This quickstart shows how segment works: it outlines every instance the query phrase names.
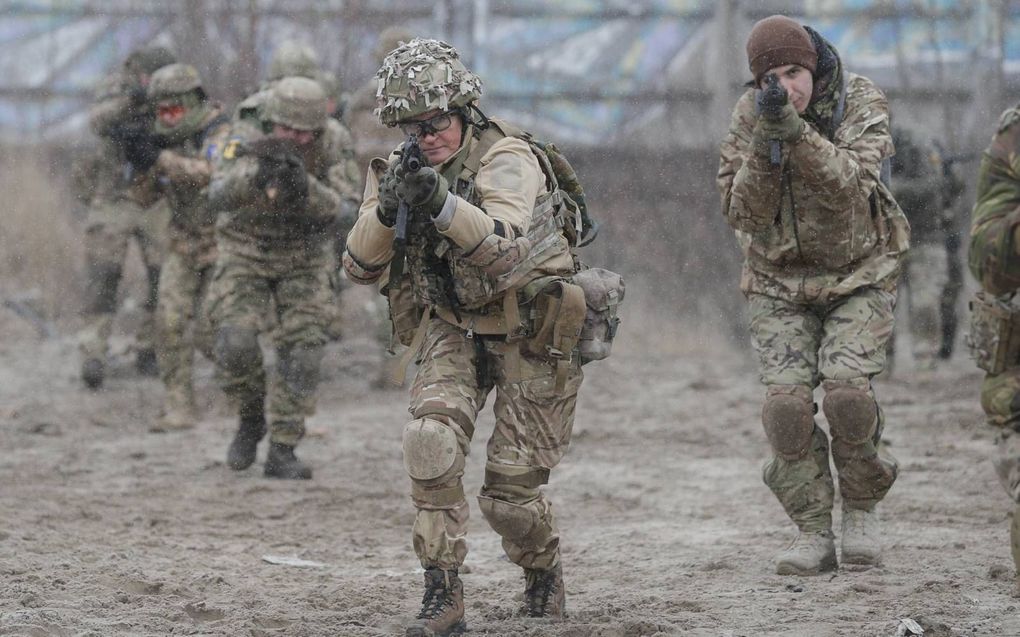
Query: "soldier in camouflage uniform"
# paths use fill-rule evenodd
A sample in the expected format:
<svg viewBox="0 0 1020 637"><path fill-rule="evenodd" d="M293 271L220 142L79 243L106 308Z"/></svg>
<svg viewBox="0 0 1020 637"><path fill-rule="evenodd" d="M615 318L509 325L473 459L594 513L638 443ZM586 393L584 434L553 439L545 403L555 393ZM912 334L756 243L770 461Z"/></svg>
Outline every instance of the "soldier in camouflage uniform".
<svg viewBox="0 0 1020 637"><path fill-rule="evenodd" d="M945 168L942 164L941 155L935 147L919 142L905 129L896 129L893 134L896 153L892 159L892 187L896 200L908 218L911 229L911 249L906 258L901 285L906 284L907 291L908 327L911 333L913 358L920 369L934 369L938 357L944 332L941 313L942 297L949 283L946 226L947 197L950 192Z"/></svg>
<svg viewBox="0 0 1020 637"><path fill-rule="evenodd" d="M153 319L167 217L165 206L161 205L152 168L159 154L158 140L153 131L154 116L145 94L152 73L175 61L173 54L161 47L138 49L128 57L122 70L105 80L89 113L90 126L103 144L93 166L94 191L91 196L86 227L85 246L87 265L84 314L87 325L80 336L83 382L92 389L100 387L104 379L108 344L117 305L117 295L130 238L136 241L146 269L149 288L144 307L145 315L137 336L136 364L141 373L154 376L157 370L153 338Z"/></svg>
<svg viewBox="0 0 1020 637"><path fill-rule="evenodd" d="M776 569L779 574L812 574L837 568L832 522L834 491L829 462L830 440L816 424L813 390L821 383L825 394L821 407L828 421L832 456L837 470L843 507L842 562L869 565L879 561L880 547L875 507L896 480L896 463L879 447L884 422L869 380L884 368L886 344L893 327L893 309L901 256L908 247L909 225L879 175L882 161L893 154L886 98L872 82L845 69L835 49L813 30L779 15L756 22L747 42L749 65L755 81L735 106L729 131L722 144L718 184L727 221L734 227L745 257L741 286L749 302L751 332L766 393L762 419L774 456L764 469L764 480L801 531L794 543L777 557ZM770 75L775 73L781 86L779 112L766 113L767 102L757 102ZM844 111L839 113L842 87L846 86Z"/></svg>
<svg viewBox="0 0 1020 637"><path fill-rule="evenodd" d="M166 147L159 155L155 165L158 184L170 204L171 214L168 230L167 254L161 270L156 318L160 372L167 391L161 421L152 429L160 431L192 428L196 420L192 374L194 351L196 346L212 361L212 329L200 310L210 281L216 256L214 231L215 215L208 205L207 188L212 172L212 159L223 147L231 125L221 106L208 100L197 70L188 64L171 64L154 73L148 88L149 99L156 109L156 131L162 138Z"/></svg>
<svg viewBox="0 0 1020 637"><path fill-rule="evenodd" d="M317 81L292 76L276 83L255 127L250 121L236 121L209 186L210 205L220 213L216 228L218 256L208 300L208 310L216 329L215 354L225 392L239 403L240 426L227 454L230 468L241 471L254 463L257 445L266 431L267 412L272 442L263 472L267 477L310 479L312 471L294 456L294 447L304 434L305 416L313 411L327 323L333 299L330 283L330 255L326 248L350 188L342 150L327 128L326 97ZM274 311L277 326L272 335L277 354L278 382L267 384L258 337L267 311Z"/></svg>
<svg viewBox="0 0 1020 637"><path fill-rule="evenodd" d="M1007 110L1000 119L997 131L981 160L970 232L969 269L982 288L972 303L970 346L979 366L987 372L981 391L981 403L989 423L999 429L996 471L1008 494L1017 504L1012 517L1011 536L1011 552L1020 578L1020 433L1020 305L1016 294L1020 287L1020 211L1017 205L1020 197L1020 106Z"/></svg>
<svg viewBox="0 0 1020 637"><path fill-rule="evenodd" d="M461 482L477 415L494 388L496 425L488 444L485 477L478 503L485 520L501 536L508 558L526 571L525 613L538 617L562 617L565 601L557 529L551 504L540 489L567 449L582 375L573 344L563 337L577 334L577 287L565 281L576 269L563 231L547 215L559 206L558 189L550 193L538 155L511 125L484 117L477 107L482 81L463 66L455 49L437 40L415 39L388 54L378 74L380 121L420 140L426 166L415 172L400 166L400 148L387 160L372 160L360 216L348 239L344 265L352 282L375 283L390 268L404 269L405 257L393 248L400 200L410 205L406 259L406 289L388 290L392 301L406 291L414 296L408 311L394 310L394 319L417 312L405 338L420 364L411 388L411 419L403 433L404 465L411 478L411 497L417 511L412 544L425 570L425 593L419 619L407 628L407 635L447 635L464 630L463 585L457 573L467 554L468 505ZM557 329L535 332L520 320L540 308Z"/></svg>
<svg viewBox="0 0 1020 637"><path fill-rule="evenodd" d="M326 96L328 120L326 136L330 138L330 145L341 153L345 178L334 185L343 189L342 209L336 220L336 228L330 233L336 238L333 246L335 271L332 284L336 293L327 330L331 339L340 339L343 318L339 305L339 295L341 284L339 279L340 259L346 235L356 220L361 191L360 186L361 172L355 160L354 143L350 130L339 118L333 116L338 106L339 82L334 74L321 70L316 54L309 46L293 41L284 41L276 50L270 63L267 76L259 90L243 100L235 109L235 119L257 123L263 118L262 112L274 86L284 77L301 77L314 80L320 84Z"/></svg>

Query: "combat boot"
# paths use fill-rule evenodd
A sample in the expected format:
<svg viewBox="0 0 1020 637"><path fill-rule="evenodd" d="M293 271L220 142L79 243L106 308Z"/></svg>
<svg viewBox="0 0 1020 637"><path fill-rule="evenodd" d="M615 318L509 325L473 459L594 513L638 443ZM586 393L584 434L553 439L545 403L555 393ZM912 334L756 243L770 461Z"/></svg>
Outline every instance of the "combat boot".
<svg viewBox="0 0 1020 637"><path fill-rule="evenodd" d="M155 425L150 428L150 432L159 433L192 429L195 425L197 419L193 396L190 391L179 389L167 389L164 405L163 413Z"/></svg>
<svg viewBox="0 0 1020 637"><path fill-rule="evenodd" d="M424 572L425 590L422 602L422 608L414 622L408 626L405 633L405 637L438 637L461 634L468 629L464 619L463 586L456 569L446 570L436 568L429 568Z"/></svg>
<svg viewBox="0 0 1020 637"><path fill-rule="evenodd" d="M523 614L529 617L542 617L560 620L565 617L565 592L561 566L557 565L551 569L545 570L524 568L526 585L525 585Z"/></svg>
<svg viewBox="0 0 1020 637"><path fill-rule="evenodd" d="M227 465L234 470L245 470L256 460L257 445L266 433L266 424L262 398L257 401L241 407L239 428L229 447L227 457Z"/></svg>
<svg viewBox="0 0 1020 637"><path fill-rule="evenodd" d="M105 364L101 359L89 358L83 362L81 370L81 377L83 382L88 389L95 390L99 389L103 385L105 374Z"/></svg>
<svg viewBox="0 0 1020 637"><path fill-rule="evenodd" d="M312 469L297 458L294 453L294 446L281 443L271 442L269 451L266 460L263 473L265 477L284 479L298 479L307 480L312 478Z"/></svg>
<svg viewBox="0 0 1020 637"><path fill-rule="evenodd" d="M155 350L151 348L144 348L138 350L136 354L136 370L140 375L148 377L156 377L160 374Z"/></svg>
<svg viewBox="0 0 1020 637"><path fill-rule="evenodd" d="M842 563L848 564L874 566L880 562L882 549L880 539L879 519L876 510L852 509L844 506L843 510L841 539L842 553Z"/></svg>
<svg viewBox="0 0 1020 637"><path fill-rule="evenodd" d="M776 573L782 575L814 575L837 569L837 563L834 539L831 531L822 533L800 533L791 545L776 557Z"/></svg>

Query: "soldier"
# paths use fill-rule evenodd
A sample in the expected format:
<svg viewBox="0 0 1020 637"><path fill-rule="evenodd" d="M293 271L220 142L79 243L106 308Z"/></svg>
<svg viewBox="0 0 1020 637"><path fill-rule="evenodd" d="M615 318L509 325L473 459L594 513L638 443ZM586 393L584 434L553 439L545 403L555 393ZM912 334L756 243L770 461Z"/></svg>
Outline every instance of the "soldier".
<svg viewBox="0 0 1020 637"><path fill-rule="evenodd" d="M909 245L909 225L880 177L882 161L893 154L886 98L870 80L846 70L834 47L813 30L781 15L756 22L746 44L753 83L735 106L729 131L722 144L718 182L726 219L734 228L745 256L741 286L749 302L750 327L763 383L768 387L761 419L774 456L764 469L764 479L801 532L791 546L779 555L775 565L778 574L813 574L837 568L832 522L834 491L829 462L829 438L814 422L813 390L821 383L825 393L822 409L827 419L842 500L842 562L869 565L879 562L881 551L876 507L898 475L895 461L879 447L884 421L869 380L884 368L886 344L893 327L893 310L900 259Z"/></svg>
<svg viewBox="0 0 1020 637"><path fill-rule="evenodd" d="M943 169L940 156L936 149L917 141L906 129L897 129L892 133L896 152L891 162L892 172L892 188L897 202L910 222L912 246L905 260L905 268L901 282L907 289L908 328L911 334L913 359L920 370L930 370L935 368L942 337L940 310L941 296L948 283L945 229L943 219L944 202ZM890 338L890 346L896 338Z"/></svg>
<svg viewBox="0 0 1020 637"><path fill-rule="evenodd" d="M156 325L159 337L157 351L161 376L166 388L166 394L162 418L154 430L161 431L192 428L196 420L192 374L194 351L197 346L209 359L213 360L211 328L200 309L208 287L216 257L214 232L215 216L208 204L207 188L212 172L212 159L223 147L231 125L221 106L208 100L197 70L189 64L171 64L154 73L148 88L148 98L156 107L156 133L162 137L167 147L160 153L155 165L158 182L170 205L171 215L168 231L168 250L160 275Z"/></svg>
<svg viewBox="0 0 1020 637"><path fill-rule="evenodd" d="M239 402L240 425L228 452L228 466L241 471L254 463L257 444L265 434L268 415L271 443L264 469L266 477L309 479L313 471L294 456L294 447L303 436L305 416L313 410L328 317L333 298L330 286L330 259L326 248L345 198L343 192L349 189L342 151L327 129L326 96L318 83L307 78L289 77L276 83L255 127L248 121L236 121L209 188L210 205L220 212L216 230L218 257L208 300L210 316L216 329L215 354L225 392ZM273 334L279 380L267 386L258 337L271 306L278 324Z"/></svg>
<svg viewBox="0 0 1020 637"><path fill-rule="evenodd" d="M153 321L167 215L160 203L152 168L159 154L158 140L153 131L154 118L146 96L146 88L152 74L162 67L175 62L173 54L162 46L138 49L128 57L121 71L105 80L89 113L90 126L103 144L93 166L94 190L91 195L86 227L85 245L87 268L84 315L87 324L80 337L82 360L81 378L90 389L100 388L104 380L108 344L117 305L117 294L129 240L133 238L139 247L147 274L148 292L144 307L144 318L137 334L136 365L140 373L153 376L158 372L153 340Z"/></svg>
<svg viewBox="0 0 1020 637"><path fill-rule="evenodd" d="M1020 148L1020 106L1005 111L999 120L998 129L981 160L970 232L969 269L982 287L972 304L970 345L978 366L987 372L981 391L981 404L989 423L998 428L996 471L1008 494L1017 504L1012 517L1010 547L1020 582L1020 433L1020 340L1015 327L1020 319L1020 303L1015 295L1020 287L1020 210L1016 205L1020 192L1020 173L1017 169L1016 158Z"/></svg>
<svg viewBox="0 0 1020 637"><path fill-rule="evenodd" d="M964 286L964 271L960 257L961 235L963 231L961 198L966 186L954 168L958 162L970 161L971 155L949 157L937 146L943 171L943 209L940 219L947 257L947 282L940 296L940 323L942 328L941 343L938 355L940 359L948 360L953 354L958 326L958 300Z"/></svg>
<svg viewBox="0 0 1020 637"><path fill-rule="evenodd" d="M385 159L372 160L359 219L349 236L343 264L352 282L375 283L390 268L396 281L406 281L407 289L390 289L391 302L409 290L415 302L393 312L394 320L415 333L404 338L420 363L411 390L410 420L403 432L404 465L411 478L411 497L417 512L412 544L425 570L425 594L417 621L407 628L407 635L448 635L465 629L463 587L458 572L467 552L468 506L461 481L477 415L494 387L496 428L488 443L485 479L478 501L483 517L502 538L507 557L525 570L525 613L535 617L563 617L565 600L557 529L550 502L540 489L564 454L569 441L582 374L573 343L584 311L583 291L566 280L576 269L568 244L550 213L559 209L560 191L551 185L538 153L518 128L485 117L477 107L482 81L464 67L455 48L438 40L415 39L389 53L378 73L380 122L418 137L424 167L412 170L413 149L406 144ZM409 205L405 279L397 275L405 266L404 248L393 248L400 201ZM533 312L543 313L546 330L535 330L521 322ZM417 328L403 322L417 309Z"/></svg>

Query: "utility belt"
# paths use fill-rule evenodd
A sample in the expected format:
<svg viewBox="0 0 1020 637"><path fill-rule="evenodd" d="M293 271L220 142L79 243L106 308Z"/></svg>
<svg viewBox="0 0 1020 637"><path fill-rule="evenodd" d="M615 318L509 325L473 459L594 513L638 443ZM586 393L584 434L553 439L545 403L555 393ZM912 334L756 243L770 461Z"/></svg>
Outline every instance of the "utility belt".
<svg viewBox="0 0 1020 637"><path fill-rule="evenodd" d="M990 374L1000 374L1008 369L1020 366L1020 300L1015 293L999 296L995 296L980 290L969 303L971 314L970 332L965 339L973 358L979 367Z"/></svg>
<svg viewBox="0 0 1020 637"><path fill-rule="evenodd" d="M535 279L520 288L509 288L500 303L490 304L491 311L482 313L458 311L443 306L427 307L414 306L409 282L404 281L389 291L391 316L397 338L409 348L402 359L395 380L402 384L405 370L424 342L427 325L433 315L463 330L476 344L476 367L479 373L479 386L491 385L484 358L484 340L500 340L513 346L506 353L507 375L512 378L518 377L520 352L552 361L556 367L556 391L563 391L570 364L576 354L582 364L608 357L618 324L617 308L623 297L623 280L619 275L602 269L588 269L567 278L560 276L546 276Z"/></svg>

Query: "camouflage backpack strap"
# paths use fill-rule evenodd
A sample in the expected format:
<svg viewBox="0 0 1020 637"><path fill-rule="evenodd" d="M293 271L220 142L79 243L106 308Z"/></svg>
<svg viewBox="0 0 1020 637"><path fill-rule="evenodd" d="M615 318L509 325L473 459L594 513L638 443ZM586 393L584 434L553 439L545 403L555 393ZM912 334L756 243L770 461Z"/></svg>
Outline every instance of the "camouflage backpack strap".
<svg viewBox="0 0 1020 637"><path fill-rule="evenodd" d="M482 159L499 140L509 136L504 131L502 125L505 123L494 120L489 120L489 125L483 129L474 129L473 133L476 137L476 141L470 152L463 158L460 169L456 171L460 183L472 183L480 168Z"/></svg>
<svg viewBox="0 0 1020 637"><path fill-rule="evenodd" d="M194 142L197 147L201 148L210 134L218 127L231 122L230 117L226 114L221 112L221 113L208 122L205 126L200 129L194 138Z"/></svg>

